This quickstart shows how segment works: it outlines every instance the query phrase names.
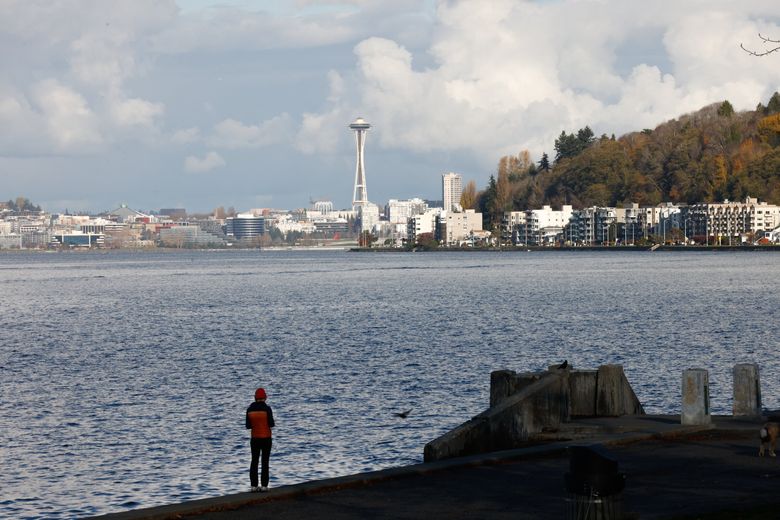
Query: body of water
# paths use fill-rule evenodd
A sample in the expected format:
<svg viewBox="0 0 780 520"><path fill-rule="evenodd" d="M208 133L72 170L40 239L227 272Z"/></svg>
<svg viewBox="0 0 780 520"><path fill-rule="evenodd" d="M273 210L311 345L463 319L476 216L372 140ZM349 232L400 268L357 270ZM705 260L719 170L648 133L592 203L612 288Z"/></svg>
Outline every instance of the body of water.
<svg viewBox="0 0 780 520"><path fill-rule="evenodd" d="M74 518L248 490L249 443L243 416L257 386L266 387L277 424L271 461L272 486L421 462L424 444L487 408L490 371L499 369L535 371L566 359L576 368L590 368L619 362L649 413L679 413L681 371L694 366L709 369L713 413L731 413L731 367L740 361L760 364L765 407L780 408L780 365L776 327L780 257L771 253L545 252L414 254L362 254L291 251L0 255L0 516L27 518ZM392 413L412 408L409 418L400 420Z"/></svg>

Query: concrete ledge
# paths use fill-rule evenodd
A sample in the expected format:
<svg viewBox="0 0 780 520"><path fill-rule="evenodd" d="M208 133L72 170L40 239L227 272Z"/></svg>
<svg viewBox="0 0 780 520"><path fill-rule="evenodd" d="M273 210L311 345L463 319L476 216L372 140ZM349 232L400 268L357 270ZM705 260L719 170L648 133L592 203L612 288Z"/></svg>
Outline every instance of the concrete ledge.
<svg viewBox="0 0 780 520"><path fill-rule="evenodd" d="M272 489L265 493L240 493L124 512L104 515L96 518L115 520L158 520L179 519L185 516L221 511L228 511L266 502L294 499L301 496L375 484L390 480L406 478L459 468L495 464L510 461L563 455L568 447L585 444L622 445L656 439L673 439L708 430L719 429L715 424L700 426L680 426L678 416L643 416L639 418L626 418L634 428L632 432L611 433L570 441L562 441L529 447L492 452L412 465L290 485ZM746 421L745 427L754 427L754 423ZM607 419L604 421L619 421L622 419Z"/></svg>

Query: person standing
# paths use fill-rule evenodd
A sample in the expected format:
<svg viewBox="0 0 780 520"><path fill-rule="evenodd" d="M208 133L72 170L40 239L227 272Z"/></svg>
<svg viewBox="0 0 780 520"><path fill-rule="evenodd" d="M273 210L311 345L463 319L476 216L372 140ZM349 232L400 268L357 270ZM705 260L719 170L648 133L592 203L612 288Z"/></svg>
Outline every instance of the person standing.
<svg viewBox="0 0 780 520"><path fill-rule="evenodd" d="M246 414L246 428L251 430L251 457L250 474L251 492L268 491L269 475L269 461L272 444L272 435L271 430L275 425L271 407L266 404L267 394L263 388L257 388L255 392L255 400L248 408ZM262 459L261 482L261 487L258 487L258 461Z"/></svg>

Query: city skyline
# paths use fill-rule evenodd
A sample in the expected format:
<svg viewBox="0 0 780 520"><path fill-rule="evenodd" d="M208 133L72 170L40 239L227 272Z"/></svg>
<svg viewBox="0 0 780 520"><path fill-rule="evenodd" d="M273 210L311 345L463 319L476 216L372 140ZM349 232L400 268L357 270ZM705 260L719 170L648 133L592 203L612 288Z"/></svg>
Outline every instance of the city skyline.
<svg viewBox="0 0 780 520"><path fill-rule="evenodd" d="M9 2L0 7L0 32L6 51L0 61L0 173L6 198L22 195L52 211L101 212L125 203L140 208L184 207L193 212L209 212L216 206L304 208L311 198L333 200L335 207L350 207L354 176L354 148L343 125L361 115L373 124L370 155L371 199L438 198L442 172L454 171L484 187L500 156L528 149L535 160L552 149L556 135L589 125L597 135L640 130L725 98L738 110L750 109L780 88L780 68L775 57L755 58L739 48L760 46L757 34L780 35L780 17L773 1L709 2L706 10L691 2L658 1L651 8L637 1L576 2L572 0L474 2L413 0L403 2L253 1L174 0L94 3L76 1L59 4Z"/></svg>

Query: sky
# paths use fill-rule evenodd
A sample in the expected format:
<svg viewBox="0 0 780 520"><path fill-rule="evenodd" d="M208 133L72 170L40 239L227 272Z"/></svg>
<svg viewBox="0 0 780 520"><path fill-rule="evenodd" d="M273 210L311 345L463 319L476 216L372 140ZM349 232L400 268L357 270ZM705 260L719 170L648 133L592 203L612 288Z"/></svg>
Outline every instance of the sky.
<svg viewBox="0 0 780 520"><path fill-rule="evenodd" d="M309 207L311 200L331 200L338 209L351 207L355 168L355 140L348 123L361 116L372 124L365 147L368 200L383 205L389 198L441 198L441 173L456 172L483 189L501 157L528 149L536 160L545 152L552 156L556 136L589 125L597 135L625 133L650 127L726 98L739 110L750 110L780 88L780 52L761 58L748 55L738 45L762 50L758 33L780 39L780 7L775 0L441 0L113 0L0 0L0 200L24 196L52 212L101 212L126 204L141 211L182 206L190 212L211 212L215 207L291 209Z"/></svg>

